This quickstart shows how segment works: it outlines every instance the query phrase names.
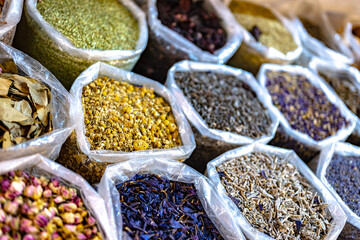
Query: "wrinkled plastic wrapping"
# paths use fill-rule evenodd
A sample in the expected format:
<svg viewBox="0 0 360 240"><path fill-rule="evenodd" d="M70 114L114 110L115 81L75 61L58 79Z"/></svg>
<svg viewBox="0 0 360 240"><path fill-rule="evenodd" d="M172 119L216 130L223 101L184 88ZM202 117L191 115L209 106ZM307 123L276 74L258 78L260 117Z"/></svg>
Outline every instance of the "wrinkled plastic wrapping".
<svg viewBox="0 0 360 240"><path fill-rule="evenodd" d="M146 46L148 38L148 33L145 15L141 9L136 4L129 0L119 0L132 14L138 23L139 29L139 38L135 50L93 50L76 48L67 38L48 23L44 19L36 8L37 0L26 0L23 20L20 25L22 32L16 40L16 45L30 55L37 59L55 75L64 84L67 89L70 89L72 83L81 72L91 65L98 61L102 61L120 68L131 70L137 61Z"/></svg>
<svg viewBox="0 0 360 240"><path fill-rule="evenodd" d="M346 216L334 197L321 182L298 156L292 151L270 146L263 145L263 144L256 143L229 151L210 162L207 167L207 175L214 184L218 192L230 210L239 227L248 239L274 240L274 239L252 227L232 200L227 195L227 193L221 182L220 178L217 172L216 167L234 158L256 152L275 155L284 160L287 161L296 166L300 173L305 177L312 187L315 192L319 195L324 202L329 204L328 209L329 213L332 217L333 221L330 227L329 232L324 238L324 240L337 239L346 222Z"/></svg>
<svg viewBox="0 0 360 240"><path fill-rule="evenodd" d="M168 69L174 64L182 60L189 59L196 61L210 62L223 64L227 62L229 58L233 55L240 45L242 40L242 34L234 27L236 21L223 3L218 0L204 0L204 7L205 9L215 13L221 23L221 25L225 31L227 40L224 46L216 51L212 54L201 49L191 42L179 34L162 24L158 17L158 12L156 6L156 0L148 0L146 9L147 13L149 29L149 43L147 48L140 60L138 66L140 72L144 72L144 74L156 80L165 81ZM150 68L156 68L153 74L148 72ZM144 7L143 1L136 1ZM142 62L149 59L154 62Z"/></svg>
<svg viewBox="0 0 360 240"><path fill-rule="evenodd" d="M260 6L263 6L270 10L275 16L286 28L293 36L293 41L297 44L298 48L285 54L272 47L268 47L257 42L253 36L244 28L238 23L229 9L228 12L229 17L234 18L235 23L233 27L240 30L237 30L243 33L243 41L241 46L230 60L229 65L247 70L254 74L257 73L262 64L267 63L286 64L294 62L301 54L303 50L299 36L291 21L290 21L269 5L264 2L254 2Z"/></svg>
<svg viewBox="0 0 360 240"><path fill-rule="evenodd" d="M10 45L12 44L16 29L16 27L20 20L23 6L23 0L6 0L1 14L1 21L3 22L7 22L4 24L0 24L0 41Z"/></svg>
<svg viewBox="0 0 360 240"><path fill-rule="evenodd" d="M48 178L58 178L61 183L67 186L75 188L79 193L86 207L97 221L97 225L104 239L110 239L110 228L108 217L104 200L99 195L83 178L60 165L38 154L20 158L0 163L0 175L6 174L8 171L23 170L35 176L42 176Z"/></svg>
<svg viewBox="0 0 360 240"><path fill-rule="evenodd" d="M26 75L46 85L51 91L50 112L52 116L53 131L40 136L37 138L19 144L7 149L0 149L0 160L8 160L37 153L41 154L50 159L55 160L58 155L62 145L70 133L73 128L73 124L71 123L69 115L70 109L71 99L70 95L57 79L46 69L38 62L27 55L0 42L0 61L8 60L12 59L21 71L22 70Z"/></svg>
<svg viewBox="0 0 360 240"><path fill-rule="evenodd" d="M245 239L241 231L236 225L228 209L223 204L221 199L214 189L214 187L210 180L190 167L182 163L166 159L157 159L150 158L146 159L138 159L124 162L107 167L104 175L98 187L98 191L105 201L109 216L111 225L117 227L111 231L118 236L118 240L123 239L124 234L122 225L121 204L119 200L119 193L115 186L128 180L139 173L146 173L155 174L170 180L175 181L194 184L203 207L207 215L211 220L224 238L225 239L241 240Z"/></svg>
<svg viewBox="0 0 360 240"><path fill-rule="evenodd" d="M355 157L360 157L360 148L359 148L347 143L335 143L328 146L322 150L319 158L318 165L316 173L317 176L328 189L337 201L344 211L347 216L347 221L360 230L360 216L356 215L347 205L337 193L336 191L326 179L326 172L329 165L334 155L350 156Z"/></svg>
<svg viewBox="0 0 360 240"><path fill-rule="evenodd" d="M258 80L261 86L265 88L267 80L266 73L269 70L287 72L293 74L300 74L305 76L310 81L312 85L322 90L329 101L340 109L340 113L351 123L346 127L341 128L336 134L319 141L314 140L308 135L292 128L282 113L273 104L271 107L280 120L281 127L279 133L285 136L285 138L279 141L288 144L286 137L293 139L295 144L297 144L307 147L303 149L294 149L301 158L304 153L306 156L308 151L312 151L317 152L327 145L339 141L344 141L353 131L357 122L357 118L346 106L336 94L333 89L329 88L327 84L310 70L299 66L266 64L261 67L258 76ZM307 158L302 160L307 161L312 160ZM273 140L276 141L276 136Z"/></svg>
<svg viewBox="0 0 360 240"><path fill-rule="evenodd" d="M195 147L195 140L191 128L174 97L166 87L159 83L149 79L133 73L100 62L91 66L78 77L71 88L71 92L74 102L71 108L71 119L77 122L76 127L76 131L79 147L82 152L90 157L103 162L119 162L135 158L150 157L160 157L165 156L168 158L176 160L184 160L189 157ZM85 135L84 115L81 98L83 87L101 76L106 76L119 81L124 81L139 86L143 86L154 89L155 93L164 98L170 105L179 130L179 135L183 144L175 148L167 149L157 149L128 152L124 152L104 150L90 150L90 145Z"/></svg>

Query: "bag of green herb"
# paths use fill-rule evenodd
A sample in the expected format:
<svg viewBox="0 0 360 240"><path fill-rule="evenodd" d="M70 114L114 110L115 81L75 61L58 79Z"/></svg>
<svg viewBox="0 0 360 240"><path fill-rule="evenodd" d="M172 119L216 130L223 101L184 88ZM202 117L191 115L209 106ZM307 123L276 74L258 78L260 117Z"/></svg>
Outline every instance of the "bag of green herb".
<svg viewBox="0 0 360 240"><path fill-rule="evenodd" d="M149 42L147 47L135 68L134 71L150 78L161 82L165 82L167 72L172 65L182 60L188 59L196 61L210 62L223 64L232 56L240 45L242 38L241 34L234 28L235 20L229 16L225 5L217 0L201 0L177 1L155 0L148 0L147 5L141 4L146 7L149 29Z"/></svg>
<svg viewBox="0 0 360 240"><path fill-rule="evenodd" d="M58 156L61 147L73 128L69 115L71 100L70 95L57 79L46 69L35 60L25 54L0 42L0 68L1 68L0 81L0 160L8 160L28 155L39 153L53 160Z"/></svg>
<svg viewBox="0 0 360 240"><path fill-rule="evenodd" d="M248 239L264 239L269 240L285 238L312 239L336 239L346 222L346 216L334 197L299 157L292 151L256 143L226 152L207 164L207 175L215 186L218 193L226 204L237 224ZM282 224L274 224L275 217L280 220Z"/></svg>
<svg viewBox="0 0 360 240"><path fill-rule="evenodd" d="M228 13L230 15L236 20L236 24L232 27L239 29L243 33L244 37L243 41L240 47L234 55L229 61L229 65L246 70L254 74L256 74L263 63L275 63L279 64L290 63L296 60L301 55L302 49L301 42L299 37L291 22L274 9L267 4L250 1L235 0L230 2Z"/></svg>
<svg viewBox="0 0 360 240"><path fill-rule="evenodd" d="M258 80L263 88L271 95L272 103L275 107L275 113L280 120L280 126L274 138L270 144L295 150L302 160L309 162L325 146L334 142L343 141L353 132L358 118L351 112L337 95L321 78L311 71L300 66L266 64L261 67L258 76Z"/></svg>
<svg viewBox="0 0 360 240"><path fill-rule="evenodd" d="M12 44L14 36L15 36L16 27L20 20L22 11L23 4L23 0L3 0L1 1L0 2L0 16L1 20L0 27L0 41L10 45Z"/></svg>
<svg viewBox="0 0 360 240"><path fill-rule="evenodd" d="M98 192L106 202L110 222L117 227L114 231L119 239L136 238L142 239L152 235L160 239L179 238L190 239L229 239L240 240L245 239L240 229L236 225L227 209L223 204L209 179L185 164L165 158L145 158L141 159L134 159L107 167L104 175L98 187ZM146 234L140 229L147 228ZM129 212L130 208L137 212Z"/></svg>
<svg viewBox="0 0 360 240"><path fill-rule="evenodd" d="M347 221L354 226L360 231L360 210L359 206L360 196L359 190L360 186L360 148L354 146L348 143L340 143L338 142L325 147L317 160L317 166L316 175L328 189L343 209L347 217ZM357 236L351 236L356 238Z"/></svg>
<svg viewBox="0 0 360 240"><path fill-rule="evenodd" d="M257 82L253 75L245 71L227 66L217 64L183 61L174 65L169 71L166 85L174 95L186 116L195 130L195 136L197 147L190 159L196 165L203 163L203 171L207 162L226 151L239 146L249 144L258 141L266 144L273 138L279 123L278 117L275 114L271 102L271 98L266 92Z"/></svg>
<svg viewBox="0 0 360 240"><path fill-rule="evenodd" d="M19 30L15 40L15 46L41 62L47 68L63 83L66 88L70 89L73 82L82 71L99 60L124 69L131 70L146 46L148 35L145 14L130 0L105 0L100 2L95 0L68 0L64 1L46 0L39 1L35 0L25 0L24 15L19 25Z"/></svg>
<svg viewBox="0 0 360 240"><path fill-rule="evenodd" d="M360 107L358 103L360 102L360 72L355 68L339 62L330 62L330 63L315 57L310 61L309 65L310 69L320 76L328 86L330 88L334 91L345 104L352 113L357 116L357 121L356 126L353 132L346 141L350 142L356 145L360 145Z"/></svg>
<svg viewBox="0 0 360 240"><path fill-rule="evenodd" d="M2 201L3 207L1 210L3 218L10 219L12 223L6 224L1 233L2 237L16 238L27 239L41 239L47 237L53 239L61 238L64 239L111 239L110 224L104 201L94 189L80 176L58 164L38 154L2 162L0 163L1 185L1 191L4 197Z"/></svg>

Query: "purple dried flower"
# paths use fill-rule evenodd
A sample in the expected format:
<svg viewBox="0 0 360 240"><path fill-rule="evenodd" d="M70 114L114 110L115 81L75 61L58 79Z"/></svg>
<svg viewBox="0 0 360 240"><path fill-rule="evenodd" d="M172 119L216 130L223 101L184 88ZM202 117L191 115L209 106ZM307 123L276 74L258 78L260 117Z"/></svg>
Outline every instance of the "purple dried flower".
<svg viewBox="0 0 360 240"><path fill-rule="evenodd" d="M5 222L6 215L3 209L0 209L0 222Z"/></svg>
<svg viewBox="0 0 360 240"><path fill-rule="evenodd" d="M94 218L90 216L87 220L88 224L91 226L95 225L96 221L95 218Z"/></svg>
<svg viewBox="0 0 360 240"><path fill-rule="evenodd" d="M41 183L39 179L35 177L32 177L32 184L36 186L40 185Z"/></svg>
<svg viewBox="0 0 360 240"><path fill-rule="evenodd" d="M24 191L24 195L27 197L32 197L36 188L34 187L36 186L31 185L26 187L25 187Z"/></svg>
<svg viewBox="0 0 360 240"><path fill-rule="evenodd" d="M38 215L37 215L35 219L35 223L41 227L45 227L48 223L49 221L46 216L45 216L41 214L40 214Z"/></svg>
<svg viewBox="0 0 360 240"><path fill-rule="evenodd" d="M28 234L24 236L23 239L24 240L35 240L37 239L33 236L29 234Z"/></svg>
<svg viewBox="0 0 360 240"><path fill-rule="evenodd" d="M55 203L60 204L60 203L64 202L64 200L62 196L57 196L54 200Z"/></svg>
<svg viewBox="0 0 360 240"><path fill-rule="evenodd" d="M7 213L12 214L12 215L16 213L19 207L19 204L16 202L10 202L10 201L6 203L4 207L4 209Z"/></svg>
<svg viewBox="0 0 360 240"><path fill-rule="evenodd" d="M28 230L28 227L32 226L32 221L28 219L24 218L22 218L20 222L20 230L24 232L29 233L27 230Z"/></svg>
<svg viewBox="0 0 360 240"><path fill-rule="evenodd" d="M84 240L88 238L84 235L86 234L79 233L81 234L77 234L77 239L82 240Z"/></svg>
<svg viewBox="0 0 360 240"><path fill-rule="evenodd" d="M3 191L5 191L9 190L11 183L12 182L8 179L3 179L1 182L1 187Z"/></svg>
<svg viewBox="0 0 360 240"><path fill-rule="evenodd" d="M72 233L76 231L76 226L74 225L66 224L65 226L64 224L64 228L65 232L69 231L67 232Z"/></svg>
<svg viewBox="0 0 360 240"><path fill-rule="evenodd" d="M52 191L50 189L46 189L43 193L43 197L46 198L50 198L52 195Z"/></svg>
<svg viewBox="0 0 360 240"><path fill-rule="evenodd" d="M9 237L7 236L0 236L0 240L9 240Z"/></svg>

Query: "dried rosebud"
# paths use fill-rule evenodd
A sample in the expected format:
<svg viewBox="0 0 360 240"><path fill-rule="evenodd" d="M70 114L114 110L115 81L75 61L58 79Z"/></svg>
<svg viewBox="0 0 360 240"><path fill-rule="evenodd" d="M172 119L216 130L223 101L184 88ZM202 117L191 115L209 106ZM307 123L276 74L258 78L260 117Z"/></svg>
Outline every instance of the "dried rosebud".
<svg viewBox="0 0 360 240"><path fill-rule="evenodd" d="M32 221L28 219L24 218L22 218L20 222L20 230L26 232L28 232L24 230L26 229L31 226L32 226Z"/></svg>
<svg viewBox="0 0 360 240"><path fill-rule="evenodd" d="M6 200L4 196L0 196L0 203L3 204L7 201Z"/></svg>
<svg viewBox="0 0 360 240"><path fill-rule="evenodd" d="M83 206L83 202L80 197L76 197L78 196L74 197L73 201L79 208Z"/></svg>
<svg viewBox="0 0 360 240"><path fill-rule="evenodd" d="M5 202L4 209L7 213L12 214L12 215L16 213L19 207L19 204L16 202L10 202L10 201L6 203Z"/></svg>
<svg viewBox="0 0 360 240"><path fill-rule="evenodd" d="M1 182L1 187L3 191L5 191L9 190L11 183L11 181L10 180L6 178L7 179L3 179Z"/></svg>
<svg viewBox="0 0 360 240"><path fill-rule="evenodd" d="M39 231L39 229L37 227L33 226L27 226L29 227L25 227L23 231L26 233L33 234L38 233Z"/></svg>
<svg viewBox="0 0 360 240"><path fill-rule="evenodd" d="M84 234L89 238L91 238L92 234L92 230L88 228L84 230Z"/></svg>
<svg viewBox="0 0 360 240"><path fill-rule="evenodd" d="M74 233L76 230L76 226L75 225L71 225L68 224L64 225L64 232L68 234L70 233Z"/></svg>
<svg viewBox="0 0 360 240"><path fill-rule="evenodd" d="M81 224L79 223L83 222L83 218L79 213L75 213L75 224Z"/></svg>
<svg viewBox="0 0 360 240"><path fill-rule="evenodd" d="M36 207L32 207L27 211L27 215L30 216L34 216L38 214L39 213L39 209Z"/></svg>
<svg viewBox="0 0 360 240"><path fill-rule="evenodd" d="M9 225L3 225L1 228L2 232L5 234L10 232L11 230Z"/></svg>
<svg viewBox="0 0 360 240"><path fill-rule="evenodd" d="M57 232L53 233L52 232L51 239L54 240L63 240Z"/></svg>
<svg viewBox="0 0 360 240"><path fill-rule="evenodd" d="M10 225L12 229L16 231L18 230L20 225L20 221L19 217L13 217L10 222Z"/></svg>
<svg viewBox="0 0 360 240"><path fill-rule="evenodd" d="M17 180L12 182L9 188L9 191L13 193L15 196L19 196L23 191L25 187L25 183L24 182L20 180Z"/></svg>
<svg viewBox="0 0 360 240"><path fill-rule="evenodd" d="M54 200L55 203L60 204L60 203L64 202L64 200L62 196L57 196Z"/></svg>
<svg viewBox="0 0 360 240"><path fill-rule="evenodd" d="M41 214L40 214L38 215L37 215L35 219L35 223L41 227L45 227L48 223L49 221L46 216L45 216Z"/></svg>
<svg viewBox="0 0 360 240"><path fill-rule="evenodd" d="M88 238L84 235L86 234L81 233L76 235L77 239L82 240L84 240Z"/></svg>
<svg viewBox="0 0 360 240"><path fill-rule="evenodd" d="M34 187L36 186L31 185L26 187L25 187L24 191L24 195L27 197L32 197L36 188Z"/></svg>
<svg viewBox="0 0 360 240"><path fill-rule="evenodd" d="M59 217L55 217L54 216L53 221L57 226L62 227L63 226L63 222L61 218Z"/></svg>
<svg viewBox="0 0 360 240"><path fill-rule="evenodd" d="M20 233L13 233L12 240L21 240L22 238Z"/></svg>
<svg viewBox="0 0 360 240"><path fill-rule="evenodd" d="M59 188L59 194L60 194L62 195L64 199L71 199L72 197L72 196L69 190L65 188L67 187L64 186L62 184Z"/></svg>
<svg viewBox="0 0 360 240"><path fill-rule="evenodd" d="M50 198L52 195L52 191L50 189L46 189L43 193L43 197L46 198Z"/></svg>
<svg viewBox="0 0 360 240"><path fill-rule="evenodd" d="M33 185L36 186L41 185L41 183L39 179L35 177L32 177L32 181L31 179Z"/></svg>
<svg viewBox="0 0 360 240"><path fill-rule="evenodd" d="M87 220L87 221L90 226L94 226L96 222L95 218L94 218L90 216Z"/></svg>
<svg viewBox="0 0 360 240"><path fill-rule="evenodd" d="M75 203L69 202L71 203L64 203L60 205L58 209L63 212L64 211L71 212L75 212L77 209L77 205Z"/></svg>
<svg viewBox="0 0 360 240"><path fill-rule="evenodd" d="M0 240L10 240L8 236L0 236Z"/></svg>
<svg viewBox="0 0 360 240"><path fill-rule="evenodd" d="M0 222L5 222L6 215L3 209L0 209Z"/></svg>
<svg viewBox="0 0 360 240"><path fill-rule="evenodd" d="M68 224L74 224L75 222L75 215L73 213L69 213L67 212L61 215L61 216L64 222Z"/></svg>
<svg viewBox="0 0 360 240"><path fill-rule="evenodd" d="M98 230L96 226L94 226L92 230L92 233L95 234L99 231Z"/></svg>
<svg viewBox="0 0 360 240"><path fill-rule="evenodd" d="M37 239L33 236L29 234L28 234L24 236L23 239L24 240L35 240Z"/></svg>
<svg viewBox="0 0 360 240"><path fill-rule="evenodd" d="M40 238L41 240L45 240L50 239L50 237L49 233L44 231L45 232L41 232L40 234Z"/></svg>
<svg viewBox="0 0 360 240"><path fill-rule="evenodd" d="M32 197L34 200L40 199L42 195L43 191L43 189L41 185L39 185L35 187L34 193Z"/></svg>

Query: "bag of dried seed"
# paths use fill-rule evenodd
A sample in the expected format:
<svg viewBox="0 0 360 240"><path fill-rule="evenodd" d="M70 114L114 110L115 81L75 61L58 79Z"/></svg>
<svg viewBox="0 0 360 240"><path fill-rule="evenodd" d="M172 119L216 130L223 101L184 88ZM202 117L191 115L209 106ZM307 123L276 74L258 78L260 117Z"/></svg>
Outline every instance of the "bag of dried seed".
<svg viewBox="0 0 360 240"><path fill-rule="evenodd" d="M214 184L219 194L223 199L238 225L248 239L272 240L277 239L336 239L346 223L346 216L334 197L299 157L292 151L256 143L229 151L210 162L207 166L207 175Z"/></svg>
<svg viewBox="0 0 360 240"><path fill-rule="evenodd" d="M0 66L1 70L0 79L0 160L8 160L38 153L55 160L59 153L61 147L73 128L69 115L70 109L71 99L70 95L57 79L46 69L35 60L25 54L0 42Z"/></svg>
<svg viewBox="0 0 360 240"><path fill-rule="evenodd" d="M102 63L96 63L83 72L76 80L70 90L74 101L71 108L71 117L76 123L76 133L79 147L83 153L100 161L113 163L146 156L157 157L167 156L169 158L182 161L189 157L195 147L195 142L190 126L182 112L180 107L174 97L166 87L159 83L136 74Z"/></svg>
<svg viewBox="0 0 360 240"><path fill-rule="evenodd" d="M296 60L300 55L302 51L301 42L296 30L293 27L290 21L284 17L278 12L267 4L241 0L235 0L230 2L228 13L229 17L233 17L237 22L233 27L240 30L243 33L244 37L243 41L240 47L234 55L229 61L229 65L246 70L256 75L262 63L275 63L279 64L290 63Z"/></svg>
<svg viewBox="0 0 360 240"><path fill-rule="evenodd" d="M135 159L113 165L107 168L98 188L99 193L105 201L111 224L117 226L114 231L119 239L145 239L149 238L166 239L229 239L240 240L245 239L240 229L236 225L229 212L218 195L209 179L185 164L165 158L147 158L143 159Z"/></svg>
<svg viewBox="0 0 360 240"><path fill-rule="evenodd" d="M148 0L147 5L141 4L146 7L149 29L149 43L134 70L134 71L150 78L161 82L165 82L167 72L172 65L182 60L188 59L196 61L219 63L224 64L233 55L241 43L242 35L234 28L235 20L231 17L225 5L218 0L198 0L178 1L156 0Z"/></svg>
<svg viewBox="0 0 360 240"><path fill-rule="evenodd" d="M355 127L358 118L351 112L337 95L321 78L308 69L299 66L266 64L261 67L258 76L258 80L270 95L272 100L271 104L275 105L275 112L280 120L280 126L274 138L269 144L295 150L302 160L307 162L317 155L323 147L334 142L343 141L351 134Z"/></svg>
<svg viewBox="0 0 360 240"><path fill-rule="evenodd" d="M16 27L20 20L22 11L23 4L23 0L1 0L0 3L0 20L1 18L0 27L0 41L10 45L12 44L16 29Z"/></svg>
<svg viewBox="0 0 360 240"><path fill-rule="evenodd" d="M257 82L253 75L245 71L227 66L216 64L183 61L174 65L169 71L166 85L173 94L180 105L187 118L196 130L195 133L197 148L190 159L199 164L203 162L203 168L205 168L207 162L224 152L240 145L250 144L256 141L267 143L273 138L279 123L279 121L270 103L272 99Z"/></svg>
<svg viewBox="0 0 360 240"><path fill-rule="evenodd" d="M15 40L15 46L41 62L47 68L63 83L66 88L70 89L73 82L82 71L99 60L124 69L131 70L146 46L148 35L145 14L130 0L106 0L102 1L90 0L66 0L62 1L48 0L25 0L24 15L19 25L19 30Z"/></svg>
<svg viewBox="0 0 360 240"><path fill-rule="evenodd" d="M109 220L104 200L97 193L82 177L54 162L42 156L37 154L0 163L0 173L2 200L1 218L3 223L7 218L10 222L2 225L1 236L5 239L92 239L96 240L105 239L116 239L111 237L110 226Z"/></svg>

